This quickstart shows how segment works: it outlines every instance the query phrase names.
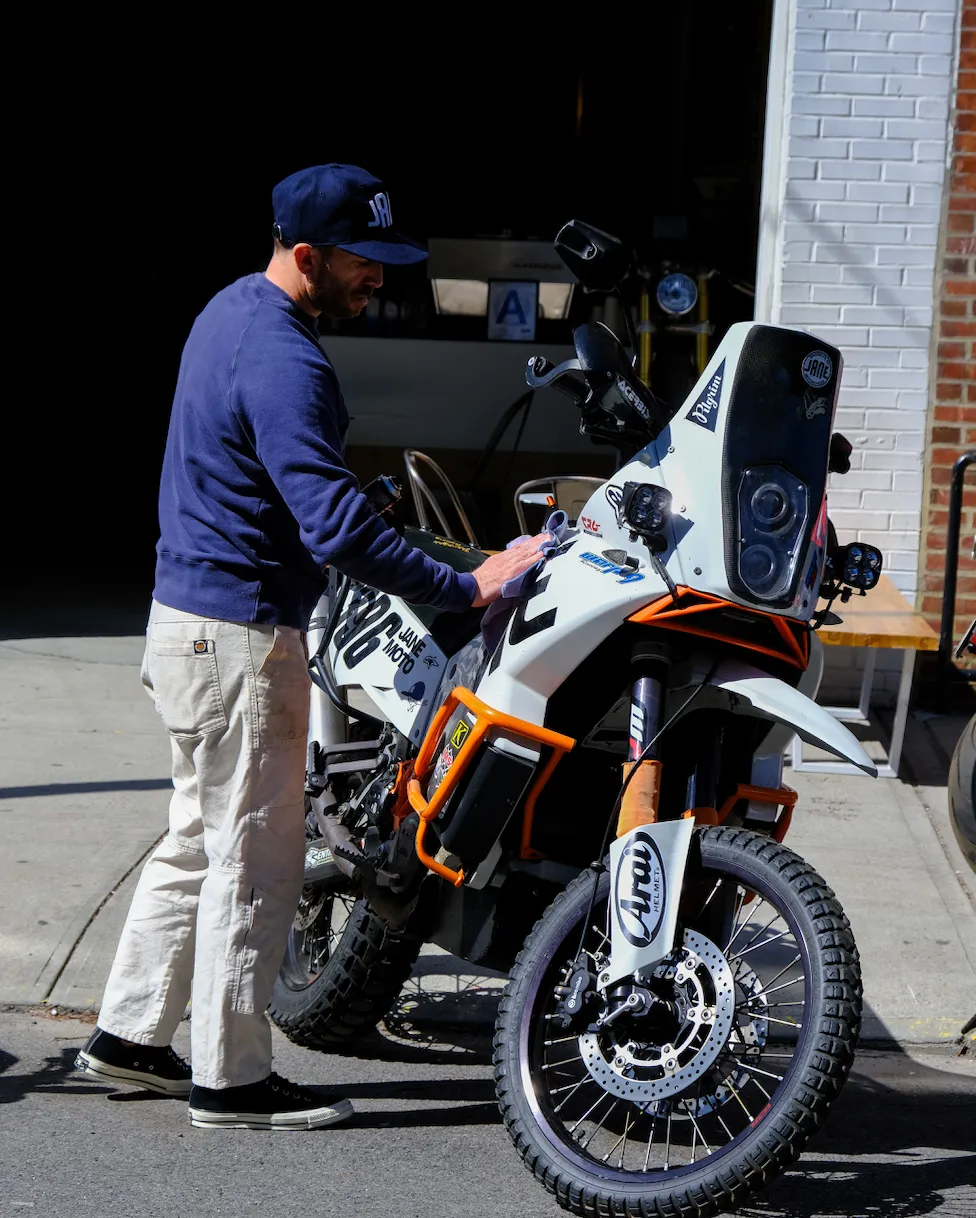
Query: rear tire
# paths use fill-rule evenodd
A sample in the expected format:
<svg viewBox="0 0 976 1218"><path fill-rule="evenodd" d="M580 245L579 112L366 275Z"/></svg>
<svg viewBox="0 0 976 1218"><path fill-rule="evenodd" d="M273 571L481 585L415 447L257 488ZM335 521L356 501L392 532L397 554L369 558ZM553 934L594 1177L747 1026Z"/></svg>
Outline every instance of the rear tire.
<svg viewBox="0 0 976 1218"><path fill-rule="evenodd" d="M292 930L267 1013L290 1041L309 1048L327 1049L350 1043L372 1032L394 1005L420 951L423 940L406 932L394 932L365 903L323 886L306 891ZM320 910L309 921L310 902L324 900Z"/></svg>
<svg viewBox="0 0 976 1218"><path fill-rule="evenodd" d="M951 826L959 848L971 869L976 873L976 715L968 721L953 751L948 779L948 800Z"/></svg>
<svg viewBox="0 0 976 1218"><path fill-rule="evenodd" d="M699 1218L733 1208L789 1166L828 1113L850 1071L860 1024L861 987L858 957L850 926L836 898L818 874L796 854L768 838L739 829L712 828L697 831L683 890L685 939L649 987L671 1000L638 1018L626 1015L594 1031L602 999L592 999L567 1030L557 1030L560 998L554 993L583 958L577 954L594 885L592 870L570 883L536 924L517 959L497 1019L494 1046L496 1092L506 1128L526 1166L563 1207L585 1217ZM736 901L736 931L728 941L710 926L700 895L713 885ZM606 955L605 917L610 880L603 872L583 942L587 957ZM700 976L697 1006L683 999ZM697 1019L698 1040L684 1036ZM692 1046L679 1062L679 1042Z"/></svg>

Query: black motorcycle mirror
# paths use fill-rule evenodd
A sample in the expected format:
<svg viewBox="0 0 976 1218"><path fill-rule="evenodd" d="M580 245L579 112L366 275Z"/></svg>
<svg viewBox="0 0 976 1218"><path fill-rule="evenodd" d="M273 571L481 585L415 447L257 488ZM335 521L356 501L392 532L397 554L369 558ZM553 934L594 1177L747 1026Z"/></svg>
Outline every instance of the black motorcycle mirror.
<svg viewBox="0 0 976 1218"><path fill-rule="evenodd" d="M582 221L572 220L562 226L553 242L555 250L583 286L593 291L614 292L632 269L635 259L634 251L625 246L619 239Z"/></svg>
<svg viewBox="0 0 976 1218"><path fill-rule="evenodd" d="M554 241L554 248L565 264L586 290L611 293L620 300L628 341L633 353L631 363L636 366L638 355L638 339L632 314L621 290L622 283L632 271L636 262L636 252L618 238L582 221L570 219L558 232Z"/></svg>

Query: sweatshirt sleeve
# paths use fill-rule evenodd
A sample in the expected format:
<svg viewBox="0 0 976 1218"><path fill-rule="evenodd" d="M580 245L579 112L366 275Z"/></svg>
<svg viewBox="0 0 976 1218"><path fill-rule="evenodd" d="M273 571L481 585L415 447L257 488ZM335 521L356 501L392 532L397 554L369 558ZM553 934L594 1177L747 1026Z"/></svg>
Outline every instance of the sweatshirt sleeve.
<svg viewBox="0 0 976 1218"><path fill-rule="evenodd" d="M241 344L230 397L258 457L299 526L302 541L320 566L333 565L342 573L408 601L460 612L470 607L478 589L472 574L457 572L407 544L395 530L386 524L360 491L358 481L344 463L338 420L340 398L337 378L318 345L298 332L276 332L263 342Z"/></svg>

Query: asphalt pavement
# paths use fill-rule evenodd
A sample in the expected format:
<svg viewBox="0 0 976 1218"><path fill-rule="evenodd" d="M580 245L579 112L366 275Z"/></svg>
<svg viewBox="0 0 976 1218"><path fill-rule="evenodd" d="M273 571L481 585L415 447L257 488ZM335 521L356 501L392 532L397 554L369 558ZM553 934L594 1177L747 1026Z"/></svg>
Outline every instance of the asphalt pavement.
<svg viewBox="0 0 976 1218"><path fill-rule="evenodd" d="M456 1218L555 1218L565 1213L522 1164L500 1121L490 1066L490 1028L452 1029L425 1045L378 1037L354 1053L322 1055L298 1048L275 1033L275 1057L282 1072L310 1084L337 1083L355 1106L349 1122L312 1133L267 1134L243 1130L191 1129L184 1104L143 1091L114 1090L72 1070L72 1063L91 1026L74 1018L0 1012L0 1215L9 1218L290 1218L307 1215L335 1218L427 1218L434 1213ZM738 1212L751 1218L902 1218L937 1213L938 1218L971 1218L976 1209L976 1145L972 1132L976 1061L947 1046L914 1046L906 1051L861 1048L849 1079L822 1129L811 1139L797 1164ZM184 1023L175 1044L185 1052L189 1036Z"/></svg>

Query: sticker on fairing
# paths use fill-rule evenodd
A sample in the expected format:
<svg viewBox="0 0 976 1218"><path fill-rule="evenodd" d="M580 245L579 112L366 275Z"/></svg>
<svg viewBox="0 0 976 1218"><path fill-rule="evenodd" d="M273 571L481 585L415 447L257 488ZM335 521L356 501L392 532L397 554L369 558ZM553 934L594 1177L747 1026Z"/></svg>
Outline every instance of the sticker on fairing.
<svg viewBox="0 0 976 1218"><path fill-rule="evenodd" d="M579 554L580 561L589 566L605 574L612 574L618 576L617 582L622 584L636 582L644 579L644 575L628 566L617 564L602 556L589 552Z"/></svg>
<svg viewBox="0 0 976 1218"><path fill-rule="evenodd" d="M614 841L610 848L611 959L608 967L598 978L601 988L656 964L673 949L680 895L689 847L695 824L691 819L638 826Z"/></svg>
<svg viewBox="0 0 976 1218"><path fill-rule="evenodd" d="M725 360L723 359L716 372L707 384L685 417L700 426L714 433L716 429L717 420L725 371Z"/></svg>
<svg viewBox="0 0 976 1218"><path fill-rule="evenodd" d="M813 388L821 388L826 385L831 378L833 371L833 365L831 357L825 352L819 349L811 352L804 358L800 371L805 382Z"/></svg>

